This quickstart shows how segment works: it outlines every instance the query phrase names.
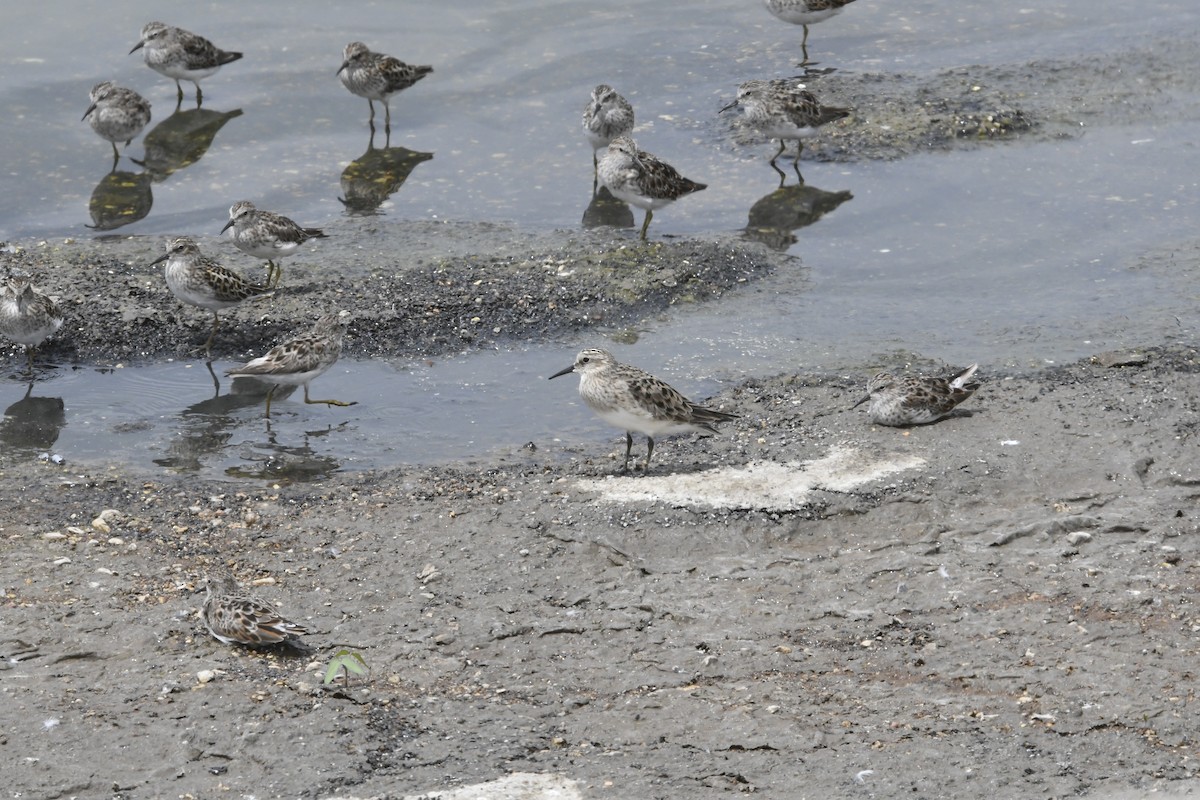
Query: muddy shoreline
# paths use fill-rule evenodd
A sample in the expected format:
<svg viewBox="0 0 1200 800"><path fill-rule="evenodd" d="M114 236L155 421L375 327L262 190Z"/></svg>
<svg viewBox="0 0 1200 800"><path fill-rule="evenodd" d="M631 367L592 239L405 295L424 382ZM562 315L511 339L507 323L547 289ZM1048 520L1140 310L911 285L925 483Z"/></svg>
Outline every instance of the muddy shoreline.
<svg viewBox="0 0 1200 800"><path fill-rule="evenodd" d="M715 398L743 415L718 438L666 440L650 476L613 477L621 443L580 443L561 456L520 449L484 463L336 476L315 485L265 486L30 464L6 468L0 491L5 507L3 744L25 796L398 796L491 780L515 771L559 775L584 797L641 797L757 791L769 796L965 796L1064 796L1195 788L1196 711L1190 687L1200 618L1196 603L1200 354L1177 346L1138 352L1121 367L1088 362L1022 375L991 376L960 418L909 431L872 427L850 404L861 387L836 376L783 376L746 382ZM305 653L257 652L223 646L203 631L195 587L208 564L225 563L316 630ZM715 469L787 464L791 507L756 507L752 492L722 508L674 500L681 480L698 475L714 489L727 483ZM372 668L368 678L324 688L323 669L342 647L355 648ZM816 466L850 451L854 464L823 473Z"/></svg>

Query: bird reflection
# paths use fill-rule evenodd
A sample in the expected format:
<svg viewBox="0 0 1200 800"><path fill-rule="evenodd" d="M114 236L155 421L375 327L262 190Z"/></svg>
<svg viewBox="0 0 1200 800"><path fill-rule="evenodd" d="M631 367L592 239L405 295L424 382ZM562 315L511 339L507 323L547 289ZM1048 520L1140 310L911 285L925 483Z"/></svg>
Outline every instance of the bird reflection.
<svg viewBox="0 0 1200 800"><path fill-rule="evenodd" d="M212 362L207 362L206 366L211 377L214 389L212 396L192 404L178 414L182 423L178 436L173 437L167 449L167 455L153 460L158 465L184 472L194 472L202 468L207 457L218 456L224 452L237 429L244 420L235 413L244 408L261 406L269 386L249 379L232 381L229 393L221 394L220 382L212 366ZM278 396L286 396L297 387L281 387Z"/></svg>
<svg viewBox="0 0 1200 800"><path fill-rule="evenodd" d="M177 109L172 115L156 125L143 139L145 150L144 160L133 160L137 164L147 169L155 182L161 182L175 172L189 166L199 160L209 149L216 135L228 121L243 114L241 109L225 112L220 112L197 107L192 109Z"/></svg>
<svg viewBox="0 0 1200 800"><path fill-rule="evenodd" d="M61 431L66 425L64 402L61 397L46 397L32 396L33 383L31 381L23 398L9 406L0 420L0 441L10 450L35 453L47 450L55 444Z"/></svg>
<svg viewBox="0 0 1200 800"><path fill-rule="evenodd" d="M145 218L151 209L153 202L150 173L146 172L136 173L125 171L114 171L103 177L93 191L89 203L89 211L92 221L88 228L103 231L112 230Z"/></svg>
<svg viewBox="0 0 1200 800"><path fill-rule="evenodd" d="M374 130L365 153L350 163L341 174L341 188L344 196L339 198L348 214L369 215L376 213L381 205L400 188L417 165L433 158L434 153L416 151L401 147L390 147L390 139L385 139L385 148L377 149L374 145Z"/></svg>
<svg viewBox="0 0 1200 800"><path fill-rule="evenodd" d="M333 457L320 455L310 446L309 440L322 437L347 425L343 423L337 426L330 426L323 430L305 432L303 445L282 445L277 440L275 432L267 428L267 441L254 444L246 443L242 448L244 464L227 468L224 474L239 478L251 478L292 483L326 479L341 469L341 463Z"/></svg>
<svg viewBox="0 0 1200 800"><path fill-rule="evenodd" d="M798 241L793 231L811 224L853 197L850 191L826 191L801 183L790 186L782 186L782 180L779 188L755 202L749 212L749 220L744 232L747 238L760 242L775 250L783 251Z"/></svg>
<svg viewBox="0 0 1200 800"><path fill-rule="evenodd" d="M632 208L626 203L613 196L607 187L601 186L598 190L594 190L591 200L583 215L582 224L585 229L592 229L600 227L635 228L635 220Z"/></svg>

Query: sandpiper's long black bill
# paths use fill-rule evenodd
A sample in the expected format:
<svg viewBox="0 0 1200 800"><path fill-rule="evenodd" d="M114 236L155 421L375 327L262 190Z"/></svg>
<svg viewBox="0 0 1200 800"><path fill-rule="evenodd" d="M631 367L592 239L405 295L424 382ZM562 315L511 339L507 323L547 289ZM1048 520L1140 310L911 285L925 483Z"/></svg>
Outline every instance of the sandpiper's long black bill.
<svg viewBox="0 0 1200 800"><path fill-rule="evenodd" d="M870 398L870 393L866 394L851 406L851 409L855 408L862 404L862 403L867 402Z"/></svg>
<svg viewBox="0 0 1200 800"><path fill-rule="evenodd" d="M572 365L548 377L548 379L553 379L565 375L574 371L574 365Z"/></svg>
<svg viewBox="0 0 1200 800"><path fill-rule="evenodd" d="M232 217L221 229L221 233L223 233L236 223Z"/></svg>

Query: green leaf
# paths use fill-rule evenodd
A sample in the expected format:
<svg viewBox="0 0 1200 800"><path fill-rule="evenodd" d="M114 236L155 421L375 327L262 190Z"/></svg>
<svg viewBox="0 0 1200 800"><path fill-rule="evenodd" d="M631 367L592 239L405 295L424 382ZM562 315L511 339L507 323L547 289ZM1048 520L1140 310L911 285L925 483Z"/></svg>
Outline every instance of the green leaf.
<svg viewBox="0 0 1200 800"><path fill-rule="evenodd" d="M333 682L341 672L345 672L348 681L349 674L364 675L368 667L361 654L344 649L334 655L326 670L323 683L327 685Z"/></svg>

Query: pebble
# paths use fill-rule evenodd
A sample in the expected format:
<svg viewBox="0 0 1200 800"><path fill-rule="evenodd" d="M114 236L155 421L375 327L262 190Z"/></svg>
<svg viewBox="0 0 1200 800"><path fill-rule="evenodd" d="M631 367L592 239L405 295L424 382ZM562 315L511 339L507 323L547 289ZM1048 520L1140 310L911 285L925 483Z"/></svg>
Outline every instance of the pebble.
<svg viewBox="0 0 1200 800"><path fill-rule="evenodd" d="M1093 539L1092 534L1086 531L1076 531L1067 535L1066 538L1069 543L1073 545L1090 542Z"/></svg>

